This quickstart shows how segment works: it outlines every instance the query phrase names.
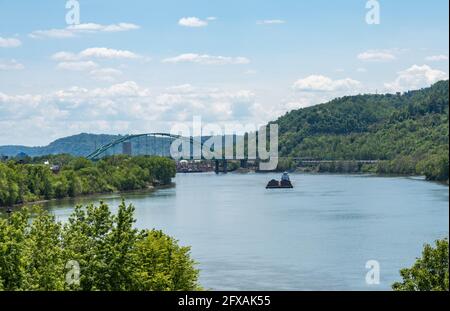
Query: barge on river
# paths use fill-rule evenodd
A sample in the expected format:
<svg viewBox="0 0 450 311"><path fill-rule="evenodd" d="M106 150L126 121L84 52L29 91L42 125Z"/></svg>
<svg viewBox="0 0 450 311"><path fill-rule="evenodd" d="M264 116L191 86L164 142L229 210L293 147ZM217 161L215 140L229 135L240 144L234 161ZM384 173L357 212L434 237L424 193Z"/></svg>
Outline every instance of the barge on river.
<svg viewBox="0 0 450 311"><path fill-rule="evenodd" d="M287 188L288 189L293 188L293 186L290 180L289 176L287 172L284 172L282 176L280 181L273 179L267 184L266 189L283 189Z"/></svg>

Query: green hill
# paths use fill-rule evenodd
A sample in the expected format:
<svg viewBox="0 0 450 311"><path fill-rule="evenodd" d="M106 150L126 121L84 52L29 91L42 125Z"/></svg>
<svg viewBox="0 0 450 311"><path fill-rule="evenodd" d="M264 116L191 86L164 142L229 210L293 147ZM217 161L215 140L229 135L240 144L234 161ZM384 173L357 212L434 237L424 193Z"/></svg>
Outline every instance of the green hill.
<svg viewBox="0 0 450 311"><path fill-rule="evenodd" d="M379 173L402 174L424 174L430 179L448 180L449 129L448 124L449 98L449 81L441 81L428 88L402 94L370 95L362 95L339 98L328 103L289 112L275 121L279 126L280 135L279 142L281 155L289 157L308 157L325 160L385 160L373 166L361 168ZM322 170L335 171L336 167L322 167Z"/></svg>

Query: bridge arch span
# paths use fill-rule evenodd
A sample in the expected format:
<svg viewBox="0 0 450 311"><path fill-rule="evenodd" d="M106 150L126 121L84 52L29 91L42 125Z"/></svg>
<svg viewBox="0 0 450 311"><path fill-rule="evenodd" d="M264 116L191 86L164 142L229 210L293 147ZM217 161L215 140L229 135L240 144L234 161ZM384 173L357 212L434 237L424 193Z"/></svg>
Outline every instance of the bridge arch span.
<svg viewBox="0 0 450 311"><path fill-rule="evenodd" d="M154 155L170 157L170 145L175 139L189 140L190 146L195 145L202 145L201 141L195 139L167 133L160 133L156 132L154 133L150 133L127 135L121 137L113 141L102 146L85 157L88 159L93 160L97 160L105 156L111 155L124 154L133 155L133 150L136 150L135 154L150 155Z"/></svg>

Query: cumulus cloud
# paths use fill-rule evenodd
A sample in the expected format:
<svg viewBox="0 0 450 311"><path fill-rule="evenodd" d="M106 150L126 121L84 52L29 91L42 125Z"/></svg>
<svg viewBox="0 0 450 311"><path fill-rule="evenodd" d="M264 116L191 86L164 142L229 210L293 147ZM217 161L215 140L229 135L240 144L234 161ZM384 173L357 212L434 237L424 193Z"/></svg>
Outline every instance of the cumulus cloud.
<svg viewBox="0 0 450 311"><path fill-rule="evenodd" d="M94 70L92 69L99 67L97 66L99 65L92 61L76 61L72 62L60 62L57 66L57 68L62 70L77 71L81 71Z"/></svg>
<svg viewBox="0 0 450 311"><path fill-rule="evenodd" d="M249 90L242 90L232 91L213 88L203 88L195 87L189 84L185 84L169 88L164 92L157 96L156 101L159 105L167 108L162 117L166 119L170 118L180 122L192 120L193 116L200 115L205 121L235 121L244 119L250 115L256 109L253 109L256 100L253 92Z"/></svg>
<svg viewBox="0 0 450 311"><path fill-rule="evenodd" d="M89 48L84 50L79 53L79 57L82 58L87 58L92 57L101 58L114 59L116 58L135 59L140 57L136 54L132 52L125 50L118 50L102 47L104 48Z"/></svg>
<svg viewBox="0 0 450 311"><path fill-rule="evenodd" d="M425 60L431 62L435 62L448 61L449 59L447 55L432 55L434 56L429 56L425 58Z"/></svg>
<svg viewBox="0 0 450 311"><path fill-rule="evenodd" d="M30 37L35 39L46 38L57 38L62 39L75 37L81 34L92 33L102 33L121 32L133 30L141 28L138 25L130 23L123 23L104 25L93 23L88 23L73 25L71 25L65 28L59 29L38 30L34 31L29 34Z"/></svg>
<svg viewBox="0 0 450 311"><path fill-rule="evenodd" d="M0 36L0 48L12 48L20 46L22 43L19 39L13 38L4 38Z"/></svg>
<svg viewBox="0 0 450 311"><path fill-rule="evenodd" d="M405 91L410 90L417 89L429 86L441 80L448 79L448 74L444 72L439 70L433 69L427 65L414 65L409 68L405 70L399 72L397 77L394 81L389 83L385 83L385 88L389 91Z"/></svg>
<svg viewBox="0 0 450 311"><path fill-rule="evenodd" d="M390 50L371 50L360 53L357 56L358 59L363 61L380 62L385 62L395 60L396 58L395 54Z"/></svg>
<svg viewBox="0 0 450 311"><path fill-rule="evenodd" d="M84 72L88 72L89 77L95 80L105 82L114 82L123 73L120 70L108 67L101 67L100 65L93 61L93 59L99 60L122 59L139 59L143 58L139 55L130 51L124 50L119 50L101 47L87 48L78 53L67 52L65 51L58 52L52 55L52 59L59 62L57 68L61 70L67 70Z"/></svg>
<svg viewBox="0 0 450 311"><path fill-rule="evenodd" d="M324 92L347 91L351 91L357 89L361 86L360 82L349 78L337 80L334 80L328 77L321 75L312 75L302 79L300 79L295 82L292 88L297 91L308 92Z"/></svg>
<svg viewBox="0 0 450 311"><path fill-rule="evenodd" d="M186 53L188 54L182 54L178 56L170 58L163 59L163 63L195 63L207 65L215 65L236 64L246 64L250 63L250 60L244 57L233 57L219 56L215 56L204 54Z"/></svg>
<svg viewBox="0 0 450 311"><path fill-rule="evenodd" d="M90 72L89 75L94 79L100 81L112 82L116 80L116 78L122 75L122 71L112 68L98 68L100 69L95 69Z"/></svg>
<svg viewBox="0 0 450 311"><path fill-rule="evenodd" d="M257 24L262 25L267 25L279 24L283 24L287 23L283 20L279 19L268 19L270 20L265 20L257 21Z"/></svg>
<svg viewBox="0 0 450 311"><path fill-rule="evenodd" d="M5 61L0 59L0 70L5 70L3 71L10 70L22 70L25 68L23 64L20 63L15 60L14 59Z"/></svg>
<svg viewBox="0 0 450 311"><path fill-rule="evenodd" d="M101 47L94 47L92 48L88 48L78 53L75 53L63 51L53 54L52 59L59 61L72 61L89 58L117 59L137 59L142 57L137 54L127 50L118 50L109 48Z"/></svg>
<svg viewBox="0 0 450 311"><path fill-rule="evenodd" d="M30 94L12 95L0 93L0 132L9 134L0 136L1 144L9 143L16 139L20 139L16 142L24 143L22 135L28 139L32 139L33 143L46 143L54 138L81 132L89 132L128 133L139 131L154 131L158 125L161 130L168 131L175 122L191 121L194 115L201 115L206 122L217 122L229 120L236 121L251 115L255 111L256 103L255 94L249 90L229 90L197 87L187 84L170 87L159 92L152 92L149 88L144 87L133 81L127 81L105 87L91 88L73 87L41 94ZM9 128L17 128L19 132L10 133ZM106 74L111 74L112 70L106 70Z"/></svg>
<svg viewBox="0 0 450 311"><path fill-rule="evenodd" d="M208 20L203 20L197 17L182 17L178 22L178 23L180 26L189 27L204 27L208 25Z"/></svg>

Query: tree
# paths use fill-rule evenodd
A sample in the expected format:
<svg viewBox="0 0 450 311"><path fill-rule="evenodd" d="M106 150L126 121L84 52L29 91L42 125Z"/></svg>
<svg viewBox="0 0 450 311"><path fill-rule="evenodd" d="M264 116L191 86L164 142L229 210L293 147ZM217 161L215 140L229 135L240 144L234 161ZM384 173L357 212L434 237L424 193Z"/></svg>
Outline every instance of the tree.
<svg viewBox="0 0 450 311"><path fill-rule="evenodd" d="M26 232L26 238L23 243L24 245L23 256L26 263L25 267L24 288L28 290L63 290L65 277L64 268L65 263L62 256L63 251L60 238L61 232L61 224L55 221L55 216L48 213L41 209L39 209L36 216Z"/></svg>
<svg viewBox="0 0 450 311"><path fill-rule="evenodd" d="M64 225L56 221L55 217L39 207L33 214L26 208L13 214L5 219L0 219L0 290L49 290L118 291L137 290L141 291L160 290L199 290L198 271L195 267L196 263L190 257L190 248L179 246L177 241L160 231L150 230L137 230L134 226L134 207L121 202L116 215L112 214L108 206L101 202L99 206L89 205L85 207L77 206L68 220ZM67 263L77 262L80 268L79 282L66 283Z"/></svg>
<svg viewBox="0 0 450 311"><path fill-rule="evenodd" d="M406 268L399 271L404 281L393 283L392 288L396 291L449 291L449 248L448 239L436 241L436 246L434 249L431 245L426 244L422 253L422 257L417 259L414 265L410 268Z"/></svg>

